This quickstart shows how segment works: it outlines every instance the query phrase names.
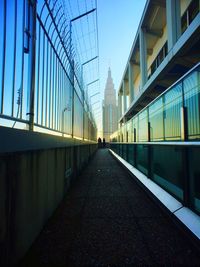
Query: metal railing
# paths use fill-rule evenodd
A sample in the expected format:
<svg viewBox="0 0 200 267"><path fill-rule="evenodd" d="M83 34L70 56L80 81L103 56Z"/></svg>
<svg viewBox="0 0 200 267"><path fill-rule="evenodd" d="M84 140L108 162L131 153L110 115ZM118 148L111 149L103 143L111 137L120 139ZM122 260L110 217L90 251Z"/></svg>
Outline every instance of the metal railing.
<svg viewBox="0 0 200 267"><path fill-rule="evenodd" d="M88 109L86 109L83 88L82 78L73 50L70 22L65 19L60 1L34 0L24 0L12 1L2 0L0 3L0 100L0 125L11 127L25 128L31 130L37 129L50 130L57 134L68 135L73 137L84 138L96 141L97 130L95 122Z"/></svg>

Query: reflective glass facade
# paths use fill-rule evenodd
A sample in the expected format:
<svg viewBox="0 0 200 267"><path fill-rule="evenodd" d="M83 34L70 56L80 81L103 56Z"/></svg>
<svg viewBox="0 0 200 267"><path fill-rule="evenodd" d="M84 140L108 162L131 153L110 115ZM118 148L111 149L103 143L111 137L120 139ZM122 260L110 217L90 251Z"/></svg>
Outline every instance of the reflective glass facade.
<svg viewBox="0 0 200 267"><path fill-rule="evenodd" d="M118 141L123 142L134 142L155 141L179 141L183 140L182 131L186 131L186 138L189 140L200 140L200 69L199 64L195 68L167 90L160 96L151 103L140 112L122 126L119 130L120 134L119 135ZM184 108L184 112L185 120L183 124L182 120L182 108ZM113 136L117 135L116 132Z"/></svg>
<svg viewBox="0 0 200 267"><path fill-rule="evenodd" d="M120 127L119 131L112 135L113 141L111 144L111 149L152 180L184 204L194 210L195 212L200 213L200 163L199 165L200 154L200 64L199 64L191 70L161 95L132 118ZM114 142L114 138L118 137L120 143ZM191 141L189 142L180 142L182 141Z"/></svg>
<svg viewBox="0 0 200 267"><path fill-rule="evenodd" d="M178 145L175 143L150 143L111 143L111 149L136 168L184 204L196 212L200 214L200 166L199 162L200 156L200 146L197 142L191 146L185 143L181 143Z"/></svg>

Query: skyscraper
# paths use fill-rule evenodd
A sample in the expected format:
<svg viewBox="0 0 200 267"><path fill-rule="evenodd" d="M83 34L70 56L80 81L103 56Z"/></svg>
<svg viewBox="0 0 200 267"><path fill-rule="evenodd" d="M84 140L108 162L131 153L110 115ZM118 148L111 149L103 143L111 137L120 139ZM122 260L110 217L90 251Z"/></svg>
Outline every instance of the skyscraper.
<svg viewBox="0 0 200 267"><path fill-rule="evenodd" d="M113 80L111 76L111 71L109 67L107 80L104 93L103 110L103 138L105 138L106 142L109 142L110 140L110 135L117 130L117 113L116 96L116 92L114 88L114 85Z"/></svg>

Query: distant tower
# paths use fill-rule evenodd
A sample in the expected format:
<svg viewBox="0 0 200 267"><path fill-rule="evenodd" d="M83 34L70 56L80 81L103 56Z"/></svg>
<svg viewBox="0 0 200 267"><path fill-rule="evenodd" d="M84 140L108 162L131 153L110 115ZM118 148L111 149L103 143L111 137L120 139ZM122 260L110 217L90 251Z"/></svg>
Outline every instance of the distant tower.
<svg viewBox="0 0 200 267"><path fill-rule="evenodd" d="M111 71L109 67L107 80L104 93L103 110L103 138L105 138L106 142L109 142L110 140L110 135L117 130L117 113L116 96L116 92L114 88L113 80L111 76Z"/></svg>

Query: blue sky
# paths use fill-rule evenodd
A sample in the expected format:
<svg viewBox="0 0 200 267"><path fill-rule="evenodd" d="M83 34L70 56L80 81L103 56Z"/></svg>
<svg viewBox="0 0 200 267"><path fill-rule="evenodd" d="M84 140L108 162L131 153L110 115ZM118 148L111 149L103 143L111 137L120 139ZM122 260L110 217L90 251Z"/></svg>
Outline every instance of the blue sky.
<svg viewBox="0 0 200 267"><path fill-rule="evenodd" d="M110 65L113 79L115 86L117 92L126 65L133 41L145 6L146 0L98 0L98 7L99 39L100 81L101 93L103 97L104 90L107 77L108 66Z"/></svg>
<svg viewBox="0 0 200 267"><path fill-rule="evenodd" d="M96 120L101 124L101 106L107 77L108 67L111 66L112 75L116 90L117 92L129 54L142 14L146 0L97 0L98 18L99 46L99 62L100 72L99 74L101 98L97 93L99 82L85 88L88 92ZM18 106L17 101L19 88L23 93L23 100L21 104L22 108L22 118L26 120L27 104L27 90L22 90L22 87L27 89L27 82L28 54L24 54L24 72L22 72L22 38L23 34L22 27L22 6L23 0L17 1L17 20L16 27L17 31L16 42L16 52L15 73L14 70L14 27L15 1L7 0L7 20L6 43L6 59L4 81L5 86L4 95L4 107L3 114L17 116L18 112ZM91 14L73 22L72 35L77 33L77 37L71 41L77 41L74 47L80 50L81 63L97 56L95 36L96 32L95 11ZM64 10L68 13L66 18L71 19L95 7L95 0L63 0L63 3L69 4L67 9L63 4ZM86 85L92 81L97 80L97 60L95 60L83 67L87 74ZM4 1L0 1L0 36L3 37L3 5ZM0 57L2 57L3 43L1 38L0 47ZM2 60L0 63L0 83L2 80ZM38 0L38 12L40 11L43 0ZM89 49L85 46L89 43ZM12 103L14 107L12 112Z"/></svg>

